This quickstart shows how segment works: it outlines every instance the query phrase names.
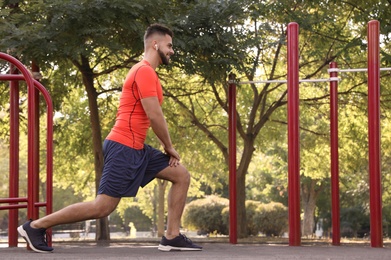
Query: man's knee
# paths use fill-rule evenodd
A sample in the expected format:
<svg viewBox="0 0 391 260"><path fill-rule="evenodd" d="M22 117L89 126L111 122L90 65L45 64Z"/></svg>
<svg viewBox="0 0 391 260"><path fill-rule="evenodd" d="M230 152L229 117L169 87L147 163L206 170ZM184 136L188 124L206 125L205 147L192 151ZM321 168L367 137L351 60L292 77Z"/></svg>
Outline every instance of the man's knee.
<svg viewBox="0 0 391 260"><path fill-rule="evenodd" d="M183 167L183 169L180 175L178 176L180 176L179 181L184 184L188 185L190 184L191 176L189 172L188 170L187 172L187 169Z"/></svg>
<svg viewBox="0 0 391 260"><path fill-rule="evenodd" d="M108 205L98 205L95 209L96 218L101 218L106 217L111 214L114 210L115 209L111 209L113 208L106 206Z"/></svg>
<svg viewBox="0 0 391 260"><path fill-rule="evenodd" d="M180 165L176 167L168 167L162 171L157 174L156 177L162 179L167 180L175 184L176 183L186 184L189 185L191 177L189 172L187 170L183 165Z"/></svg>
<svg viewBox="0 0 391 260"><path fill-rule="evenodd" d="M96 218L102 218L107 216L111 214L115 209L118 204L119 200L119 199L109 197L105 195L98 195L94 202L94 206Z"/></svg>

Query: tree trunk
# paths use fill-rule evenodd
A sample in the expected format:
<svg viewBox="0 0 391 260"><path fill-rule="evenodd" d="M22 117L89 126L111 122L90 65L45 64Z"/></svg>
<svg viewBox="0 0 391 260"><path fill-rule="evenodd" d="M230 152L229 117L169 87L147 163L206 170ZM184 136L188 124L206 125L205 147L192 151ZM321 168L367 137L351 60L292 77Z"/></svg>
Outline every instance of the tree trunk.
<svg viewBox="0 0 391 260"><path fill-rule="evenodd" d="M238 170L237 181L237 204L236 202L237 208L237 232L238 238L243 238L247 237L247 230L246 211L245 203L246 197L245 186L246 178L246 174L239 173L239 171Z"/></svg>
<svg viewBox="0 0 391 260"><path fill-rule="evenodd" d="M246 201L246 176L248 169L250 163L255 150L253 145L254 139L250 137L245 143L243 152L237 172L237 179L236 177L237 183L237 232L239 238L243 238L248 236L247 228L246 211L245 203Z"/></svg>
<svg viewBox="0 0 391 260"><path fill-rule="evenodd" d="M157 227L158 231L158 237L160 237L164 235L165 228L165 192L168 182L164 180L159 180L158 178L158 186L159 190L158 195L158 223Z"/></svg>
<svg viewBox="0 0 391 260"><path fill-rule="evenodd" d="M94 75L92 69L90 68L88 59L82 55L81 59L82 63L81 62L80 69L82 74L83 82L88 97L90 116L90 120L92 132L93 153L94 157L95 175L95 181L96 193L98 190L99 186L102 175L103 167L103 152L101 131L99 113L98 104L97 100L98 94L94 86ZM109 223L107 217L101 219L97 219L96 230L96 240L110 240Z"/></svg>
<svg viewBox="0 0 391 260"><path fill-rule="evenodd" d="M304 216L302 228L302 235L306 237L312 237L314 231L315 223L315 218L316 200L318 196L320 189L316 190L316 184L317 180L316 180L311 179L311 180L302 182L301 189L302 204L304 212Z"/></svg>

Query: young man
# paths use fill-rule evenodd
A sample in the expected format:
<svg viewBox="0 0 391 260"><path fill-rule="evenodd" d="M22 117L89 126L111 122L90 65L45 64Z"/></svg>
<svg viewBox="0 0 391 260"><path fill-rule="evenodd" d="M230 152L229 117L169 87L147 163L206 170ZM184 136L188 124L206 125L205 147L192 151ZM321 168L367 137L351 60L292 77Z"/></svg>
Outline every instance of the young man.
<svg viewBox="0 0 391 260"><path fill-rule="evenodd" d="M181 250L203 250L200 246L193 244L191 240L180 233L180 222L183 211L190 182L190 174L180 162L180 156L174 148L171 141L167 125L161 107L163 99L162 88L155 70L161 64L168 65L170 57L174 54L172 40L173 34L171 30L161 24L152 24L146 31L144 38L144 59L131 68L124 82L115 124L111 131L104 141L104 168L97 196L94 201L73 204L45 217L35 220L30 220L18 228L18 232L29 244L34 251L41 252L50 252L54 249L48 246L45 239L45 229L61 224L71 223L91 219L96 219L108 216L117 206L122 197L135 197L139 188L143 187L155 178L165 179L173 183L168 198L168 210L166 235L162 237L158 250L162 251ZM164 153L144 143L149 126L150 126L164 147Z"/></svg>

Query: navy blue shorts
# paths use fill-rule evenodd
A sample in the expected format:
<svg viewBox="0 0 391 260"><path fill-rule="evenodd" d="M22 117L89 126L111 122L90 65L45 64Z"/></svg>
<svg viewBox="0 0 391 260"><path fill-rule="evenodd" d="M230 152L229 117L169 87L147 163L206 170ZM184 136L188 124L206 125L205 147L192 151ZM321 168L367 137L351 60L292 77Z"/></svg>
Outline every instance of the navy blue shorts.
<svg viewBox="0 0 391 260"><path fill-rule="evenodd" d="M114 141L109 140L105 140L103 146L104 160L104 164L102 176L97 194L105 194L109 196L118 198L125 197L134 197L137 193L140 186L143 187L155 178L158 173L169 166L169 156L154 148L148 145L144 145L144 149L138 150L129 147Z"/></svg>

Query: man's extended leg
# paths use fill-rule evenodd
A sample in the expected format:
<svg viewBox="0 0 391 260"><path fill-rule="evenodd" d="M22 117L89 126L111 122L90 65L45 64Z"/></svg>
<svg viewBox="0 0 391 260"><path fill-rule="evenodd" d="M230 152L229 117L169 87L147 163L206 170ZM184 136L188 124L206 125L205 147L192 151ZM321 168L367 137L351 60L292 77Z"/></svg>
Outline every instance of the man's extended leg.
<svg viewBox="0 0 391 260"><path fill-rule="evenodd" d="M31 226L33 228L44 228L46 229L57 225L77 222L92 219L98 219L109 215L115 209L121 199L108 196L104 194L99 194L93 201L85 202L78 203L70 205L60 210L49 215L43 217L39 219L32 221Z"/></svg>
<svg viewBox="0 0 391 260"><path fill-rule="evenodd" d="M115 209L121 198L116 198L101 194L96 197L95 201L77 203L66 207L58 211L37 220L26 222L23 226L18 227L18 231L23 238L27 241L32 249L37 252L49 252L53 250L51 247L48 247L44 237L46 229L61 224L72 223L85 220L102 218L110 214Z"/></svg>
<svg viewBox="0 0 391 260"><path fill-rule="evenodd" d="M187 193L190 183L190 175L186 168L180 164L175 167L167 167L156 175L157 178L163 179L172 182L172 185L168 197L168 208L167 225L166 236L163 236L162 240L159 246L159 250L165 251L178 250L203 250L200 246L193 244L192 241L180 233L180 227L181 219L185 204L186 203Z"/></svg>

